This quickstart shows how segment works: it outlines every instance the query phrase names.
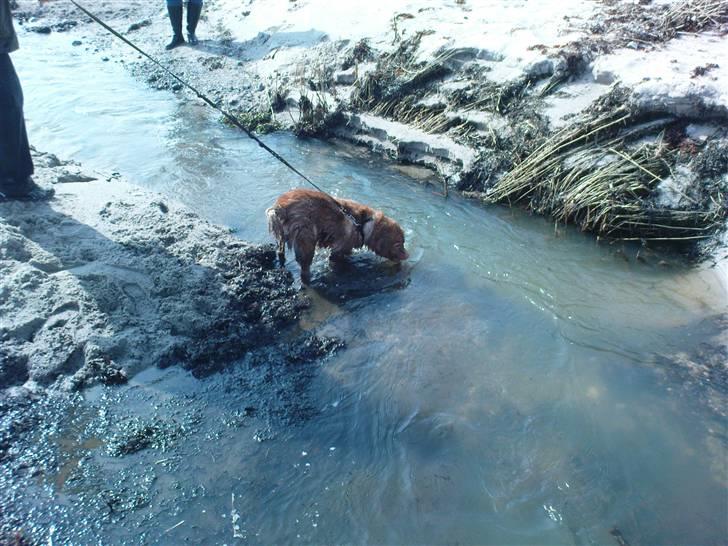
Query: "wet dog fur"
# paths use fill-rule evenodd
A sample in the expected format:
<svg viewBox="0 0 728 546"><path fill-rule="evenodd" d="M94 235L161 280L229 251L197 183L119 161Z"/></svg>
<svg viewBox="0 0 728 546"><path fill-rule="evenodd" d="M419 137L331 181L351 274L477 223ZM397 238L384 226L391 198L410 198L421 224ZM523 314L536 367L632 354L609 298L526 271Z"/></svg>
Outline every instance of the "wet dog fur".
<svg viewBox="0 0 728 546"><path fill-rule="evenodd" d="M282 194L273 206L266 211L269 229L278 242L278 257L282 266L285 262L285 247L292 248L301 270L301 281L306 284L310 282L310 268L316 248L327 248L331 250L330 261L344 260L356 248L367 247L378 255L396 262L406 260L409 256L404 246L404 232L396 222L379 211L351 200L334 198L324 193L306 189L295 189ZM356 220L356 225L342 212L342 208Z"/></svg>

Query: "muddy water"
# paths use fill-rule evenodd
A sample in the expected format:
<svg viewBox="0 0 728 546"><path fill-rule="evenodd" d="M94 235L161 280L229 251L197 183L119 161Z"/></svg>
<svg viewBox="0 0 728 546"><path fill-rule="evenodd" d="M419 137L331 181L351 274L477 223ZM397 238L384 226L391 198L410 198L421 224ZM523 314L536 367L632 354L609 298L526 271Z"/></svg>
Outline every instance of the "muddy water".
<svg viewBox="0 0 728 546"><path fill-rule="evenodd" d="M97 533L116 542L143 540L154 543L312 542L574 544L720 543L726 538L726 421L703 399L714 392L689 383L674 355L690 360L714 332L713 318L728 311L727 296L719 271L688 269L669 257L627 246L600 244L590 237L520 213L436 195L439 188L352 149L275 134L264 139L333 193L376 205L403 223L413 259L399 270L363 254L341 271L330 272L323 260L316 262L311 296L315 304L299 327L345 339L348 348L325 362L300 391L318 410L294 426L239 425L221 432L215 427L246 404L246 383L221 376L200 382L175 369L140 373L127 388L87 394L89 405L110 397L136 412L192 404L201 424L168 453L146 450L114 461L81 438L71 457L85 449L102 474L126 465L153 473L150 499L124 516L101 524ZM88 167L118 171L136 183L186 203L211 220L231 226L246 240L267 241L263 212L278 194L301 182L237 132L222 127L210 110L164 92L152 92L129 77L124 68L70 45L73 35L46 36L23 36L25 49L14 57L25 91L31 139L39 148L81 161ZM54 535L91 539L59 515ZM75 493L62 487L56 493L67 506Z"/></svg>

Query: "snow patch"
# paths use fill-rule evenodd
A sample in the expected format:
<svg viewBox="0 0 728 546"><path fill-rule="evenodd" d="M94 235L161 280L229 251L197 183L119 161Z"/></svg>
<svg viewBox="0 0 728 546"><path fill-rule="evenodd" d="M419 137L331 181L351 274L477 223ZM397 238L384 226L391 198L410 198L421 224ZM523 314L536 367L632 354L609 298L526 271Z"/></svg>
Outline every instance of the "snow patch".
<svg viewBox="0 0 728 546"><path fill-rule="evenodd" d="M587 20L594 11L594 4L571 0L554 3L537 0L522 0L505 3L498 0L467 2L459 6L434 0L419 1L407 0L353 0L345 2L331 2L327 0L300 0L294 4L287 0L268 0L263 7L260 2L241 7L240 0L219 0L215 9L207 13L209 24L227 29L235 42L246 43L262 50L252 52L247 56L258 63L261 73L269 73L289 63L291 57L279 54L282 49L313 47L325 40L346 40L351 43L367 38L373 47L382 51L392 51L396 45L395 37L405 38L424 31L417 54L418 61L428 61L444 50L456 47L472 50L474 57L487 63L492 69L489 79L502 82L517 77L530 67L536 69L546 57L542 49L574 41L583 34L574 22ZM262 58L273 49L277 51L274 57Z"/></svg>
<svg viewBox="0 0 728 546"><path fill-rule="evenodd" d="M647 111L660 111L686 116L703 115L706 109L723 116L728 116L728 54L728 36L719 37L707 34L676 38L648 53L640 50L622 49L598 59L593 63L592 72L595 83L612 83L616 81L634 88L634 97L637 105ZM712 68L703 75L696 75L694 70L709 63L718 63L717 67Z"/></svg>
<svg viewBox="0 0 728 546"><path fill-rule="evenodd" d="M366 145L374 150L396 159L433 168L446 176L451 176L461 170L468 170L475 159L475 151L468 147L458 144L445 135L433 135L413 128L407 125L367 114L349 114L345 125L337 130L337 135L353 142Z"/></svg>

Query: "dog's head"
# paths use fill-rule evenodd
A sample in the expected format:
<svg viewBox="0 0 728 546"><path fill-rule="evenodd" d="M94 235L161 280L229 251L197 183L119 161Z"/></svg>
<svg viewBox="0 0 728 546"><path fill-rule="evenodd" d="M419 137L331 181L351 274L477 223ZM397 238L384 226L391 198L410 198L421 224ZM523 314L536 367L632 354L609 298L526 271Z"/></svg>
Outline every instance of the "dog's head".
<svg viewBox="0 0 728 546"><path fill-rule="evenodd" d="M405 238L403 230L397 223L380 212L376 212L374 216L363 226L366 246L378 255L396 262L400 262L409 258L409 255L405 248Z"/></svg>

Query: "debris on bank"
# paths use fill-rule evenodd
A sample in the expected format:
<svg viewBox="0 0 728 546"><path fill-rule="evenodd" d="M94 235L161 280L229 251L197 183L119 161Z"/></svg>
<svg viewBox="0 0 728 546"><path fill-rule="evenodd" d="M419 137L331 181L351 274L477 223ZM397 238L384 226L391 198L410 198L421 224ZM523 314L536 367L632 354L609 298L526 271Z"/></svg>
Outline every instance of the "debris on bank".
<svg viewBox="0 0 728 546"><path fill-rule="evenodd" d="M349 4L315 0L250 2L243 11L236 0L210 0L204 12L199 47L162 50L169 27L164 8L133 0L125 11L98 7L100 14L118 28L127 28L135 41L260 132L287 128L302 136L344 138L398 161L432 168L448 185L485 202L520 206L606 237L647 240L704 241L725 227L728 166L723 159L728 140L728 63L721 62L728 47L728 0L565 1L557 3L443 2L400 0L380 4L365 13ZM94 27L96 47L110 54L154 87L181 91L181 86ZM82 19L70 9L53 4L20 6L25 25L48 25Z"/></svg>
<svg viewBox="0 0 728 546"><path fill-rule="evenodd" d="M728 166L723 159L728 148L728 69L713 61L728 45L728 2L721 0L692 0L688 2L625 2L595 3L582 19L568 2L561 8L571 28L563 42L564 32L542 31L552 42L522 43L520 51L510 43L494 50L492 36L475 37L470 31L484 8L464 3L463 33L445 36L446 23L437 26L426 8L394 12L389 44L379 34L326 46L312 46L299 54L316 67L288 80L276 72L276 96L287 96L287 109L276 118L282 121L313 98L320 123L306 123L315 129L301 132L327 137L332 134L366 146L397 161L425 165L438 171L445 181L468 195L488 202L522 206L563 223L573 223L600 236L642 240L703 241L724 227L728 209ZM507 24L521 28L518 17L525 18L534 36L533 20L522 12Z"/></svg>
<svg viewBox="0 0 728 546"><path fill-rule="evenodd" d="M587 231L625 239L686 241L704 239L723 227L728 209L727 186L723 177L728 150L728 140L722 139L707 144L694 142L686 133L688 123L666 113L646 114L630 107L627 90L616 88L610 94L596 102L596 108L580 119L545 139L543 143L482 193L482 199L488 202L520 203L537 213L547 215L562 223L572 223ZM605 103L624 104L616 108L598 108ZM624 97L625 103L614 96Z"/></svg>

